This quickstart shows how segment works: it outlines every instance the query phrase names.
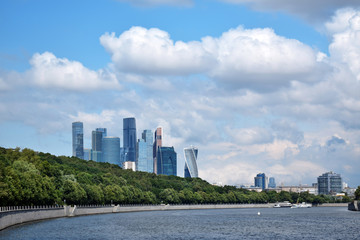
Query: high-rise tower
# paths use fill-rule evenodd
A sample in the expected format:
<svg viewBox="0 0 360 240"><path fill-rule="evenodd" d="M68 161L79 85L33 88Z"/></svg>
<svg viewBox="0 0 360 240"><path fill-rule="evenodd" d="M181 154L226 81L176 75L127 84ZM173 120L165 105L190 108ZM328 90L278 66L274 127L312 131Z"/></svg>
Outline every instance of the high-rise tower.
<svg viewBox="0 0 360 240"><path fill-rule="evenodd" d="M120 138L118 137L104 137L102 141L102 161L105 162L106 162L119 165L120 163Z"/></svg>
<svg viewBox="0 0 360 240"><path fill-rule="evenodd" d="M157 174L170 175L177 175L177 154L174 149L174 147L158 147L157 155L156 160L157 158Z"/></svg>
<svg viewBox="0 0 360 240"><path fill-rule="evenodd" d="M192 146L188 148L185 148L184 151L185 164L184 171L184 176L185 178L189 177L192 178L196 178L198 177L198 173L197 162L196 163L198 153L198 149Z"/></svg>
<svg viewBox="0 0 360 240"><path fill-rule="evenodd" d="M83 159L84 158L84 154L83 135L83 123L81 122L73 122L72 125L72 155L79 158Z"/></svg>
<svg viewBox="0 0 360 240"><path fill-rule="evenodd" d="M268 179L265 174L266 173L259 173L255 178L254 176L255 187L258 187L264 190L264 189L268 188Z"/></svg>
<svg viewBox="0 0 360 240"><path fill-rule="evenodd" d="M92 131L92 157L91 159L98 162L103 162L102 157L102 147L103 133L104 132L100 131L95 130L97 131Z"/></svg>
<svg viewBox="0 0 360 240"><path fill-rule="evenodd" d="M141 171L153 173L153 138L151 130L144 130L142 134L142 139L139 139L137 143L137 156L136 167L137 171Z"/></svg>
<svg viewBox="0 0 360 240"><path fill-rule="evenodd" d="M162 147L162 128L160 127L158 127L155 132L154 135L153 153L153 165L154 173L157 174L157 168L158 170L157 163L157 152L159 147Z"/></svg>
<svg viewBox="0 0 360 240"><path fill-rule="evenodd" d="M128 161L135 162L136 160L136 143L137 139L136 134L136 123L135 118L124 118L123 121L123 144L124 152L125 156L124 161Z"/></svg>
<svg viewBox="0 0 360 240"><path fill-rule="evenodd" d="M318 177L318 194L324 194L326 195L338 193L342 192L342 179L340 174L338 174L331 172L327 172Z"/></svg>

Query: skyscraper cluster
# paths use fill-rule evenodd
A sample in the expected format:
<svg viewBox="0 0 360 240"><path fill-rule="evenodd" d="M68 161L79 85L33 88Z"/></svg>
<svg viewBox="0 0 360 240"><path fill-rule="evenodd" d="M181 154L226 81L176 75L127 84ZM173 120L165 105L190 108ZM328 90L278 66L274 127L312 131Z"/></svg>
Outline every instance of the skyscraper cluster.
<svg viewBox="0 0 360 240"><path fill-rule="evenodd" d="M158 126L153 135L151 130L144 130L141 135L141 138L137 139L136 122L135 118L123 118L123 148L121 146L119 137L107 136L107 128L96 128L91 135L91 149L84 149L83 122L76 122L72 123L73 156L86 160L91 160L99 162L106 162L118 165L126 169L130 169L147 172L166 175L177 175L177 154L174 147L169 147L163 146L162 136L162 128ZM198 177L198 173L196 161L197 157L198 149L193 147L184 149L185 163L185 177Z"/></svg>

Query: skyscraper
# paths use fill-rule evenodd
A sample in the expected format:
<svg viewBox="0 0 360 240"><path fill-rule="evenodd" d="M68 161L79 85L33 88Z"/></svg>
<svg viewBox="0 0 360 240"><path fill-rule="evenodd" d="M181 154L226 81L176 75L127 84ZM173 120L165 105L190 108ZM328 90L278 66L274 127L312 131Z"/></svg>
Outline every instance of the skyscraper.
<svg viewBox="0 0 360 240"><path fill-rule="evenodd" d="M124 161L130 161L135 162L136 160L136 143L137 139L136 134L136 123L135 118L124 118L123 121L123 145L125 157Z"/></svg>
<svg viewBox="0 0 360 240"><path fill-rule="evenodd" d="M338 193L342 192L342 179L340 174L338 174L331 172L327 172L318 177L318 194L324 194L326 195Z"/></svg>
<svg viewBox="0 0 360 240"><path fill-rule="evenodd" d="M258 187L264 190L265 189L269 186L267 186L268 184L268 179L265 174L266 173L259 173L255 178L254 176L255 186L256 187Z"/></svg>
<svg viewBox="0 0 360 240"><path fill-rule="evenodd" d="M157 152L159 147L162 147L162 128L160 127L158 127L155 132L154 135L153 153L153 159L154 167L153 165L154 173L157 174L157 168L158 170L157 163Z"/></svg>
<svg viewBox="0 0 360 240"><path fill-rule="evenodd" d="M177 155L174 149L174 147L158 147L157 155L156 160L157 158L157 174L170 175L177 175Z"/></svg>
<svg viewBox="0 0 360 240"><path fill-rule="evenodd" d="M84 154L83 135L83 123L81 122L73 122L72 125L72 155L79 158L83 159L84 158Z"/></svg>
<svg viewBox="0 0 360 240"><path fill-rule="evenodd" d="M118 137L104 137L102 141L102 161L114 164L120 165L120 138Z"/></svg>
<svg viewBox="0 0 360 240"><path fill-rule="evenodd" d="M184 171L184 177L186 178L188 177L192 178L196 178L198 177L198 173L197 162L196 163L198 153L198 149L192 146L188 148L185 148L184 151L185 164Z"/></svg>
<svg viewBox="0 0 360 240"><path fill-rule="evenodd" d="M268 187L271 188L276 188L276 184L275 179L274 177L270 177L269 180L269 182Z"/></svg>
<svg viewBox="0 0 360 240"><path fill-rule="evenodd" d="M153 173L153 139L151 130L144 130L142 134L142 139L139 139L137 143L137 151L136 160L137 158L136 165L137 171L141 171Z"/></svg>
<svg viewBox="0 0 360 240"><path fill-rule="evenodd" d="M91 159L97 162L103 162L102 157L102 141L103 135L102 137L103 132L101 131L92 131L92 157Z"/></svg>
<svg viewBox="0 0 360 240"><path fill-rule="evenodd" d="M107 136L107 129L105 128L96 128L96 131L102 132L102 136L103 138Z"/></svg>

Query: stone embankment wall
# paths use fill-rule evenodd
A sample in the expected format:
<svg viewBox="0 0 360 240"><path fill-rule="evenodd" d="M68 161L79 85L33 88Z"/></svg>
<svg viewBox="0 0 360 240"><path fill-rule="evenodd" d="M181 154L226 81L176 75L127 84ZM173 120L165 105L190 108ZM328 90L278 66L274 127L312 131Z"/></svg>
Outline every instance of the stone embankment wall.
<svg viewBox="0 0 360 240"><path fill-rule="evenodd" d="M360 201L355 201L353 202L348 204L348 210L355 211L360 211Z"/></svg>
<svg viewBox="0 0 360 240"><path fill-rule="evenodd" d="M0 230L4 229L11 226L28 222L49 219L63 217L67 217L98 214L115 213L145 211L179 210L202 209L215 209L238 208L266 208L273 207L273 204L228 204L220 205L210 204L208 205L158 205L120 206L118 205L114 206L92 207L88 206L88 207L83 206L77 207L66 206L59 208L55 209L51 208L47 209L14 210L0 212Z"/></svg>
<svg viewBox="0 0 360 240"><path fill-rule="evenodd" d="M166 205L135 205L131 206L127 205L90 206L66 206L59 208L20 210L8 210L0 212L0 230L4 229L11 226L28 222L63 217L67 217L89 215L97 214L116 213L130 212L149 211L176 210L216 209L247 208L272 208L275 204L215 204L193 205ZM347 204L323 204L322 206L328 207L339 206L347 206Z"/></svg>

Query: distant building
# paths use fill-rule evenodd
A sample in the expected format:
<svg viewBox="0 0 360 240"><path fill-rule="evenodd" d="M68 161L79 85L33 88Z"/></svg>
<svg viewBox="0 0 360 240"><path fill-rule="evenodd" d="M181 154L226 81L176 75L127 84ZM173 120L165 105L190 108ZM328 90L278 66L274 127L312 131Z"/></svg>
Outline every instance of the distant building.
<svg viewBox="0 0 360 240"><path fill-rule="evenodd" d="M92 160L92 149L84 149L84 158L82 159L87 160Z"/></svg>
<svg viewBox="0 0 360 240"><path fill-rule="evenodd" d="M102 132L102 136L103 138L107 136L107 129L105 128L96 128L96 131L101 132Z"/></svg>
<svg viewBox="0 0 360 240"><path fill-rule="evenodd" d="M258 187L264 190L265 189L268 187L268 179L265 174L266 173L260 173L255 177L254 178L255 187Z"/></svg>
<svg viewBox="0 0 360 240"><path fill-rule="evenodd" d="M139 139L137 143L136 160L136 167L137 171L142 171L152 173L154 172L153 165L153 138L151 130L144 130L142 134L142 139Z"/></svg>
<svg viewBox="0 0 360 240"><path fill-rule="evenodd" d="M158 170L157 163L157 152L159 147L162 147L162 129L163 128L159 127L155 130L154 135L153 153L153 161L154 167L153 165L154 173L157 174L157 168Z"/></svg>
<svg viewBox="0 0 360 240"><path fill-rule="evenodd" d="M157 174L170 175L177 175L177 155L174 149L174 147L158 147L157 156L156 155L157 163Z"/></svg>
<svg viewBox="0 0 360 240"><path fill-rule="evenodd" d="M124 118L123 121L123 139L124 157L125 161L129 161L136 162L136 144L137 140L136 133L136 122L135 118Z"/></svg>
<svg viewBox="0 0 360 240"><path fill-rule="evenodd" d="M105 162L106 162L119 165L120 163L120 138L118 137L104 137L102 141L102 161Z"/></svg>
<svg viewBox="0 0 360 240"><path fill-rule="evenodd" d="M318 194L331 195L336 195L336 193L341 193L342 191L342 179L340 175L332 172L327 172L318 177Z"/></svg>
<svg viewBox="0 0 360 240"><path fill-rule="evenodd" d="M198 176L197 159L198 152L198 148L192 146L188 148L185 148L184 151L185 164L184 171L184 177L187 178L197 178Z"/></svg>
<svg viewBox="0 0 360 240"><path fill-rule="evenodd" d="M103 133L104 132L95 130L96 131L92 131L92 156L91 160L93 160L99 162L103 162L102 157L102 145Z"/></svg>
<svg viewBox="0 0 360 240"><path fill-rule="evenodd" d="M276 188L276 184L275 179L274 177L270 177L269 179L268 188Z"/></svg>
<svg viewBox="0 0 360 240"><path fill-rule="evenodd" d="M136 167L135 162L129 161L125 161L123 164L123 169L131 169L132 171L136 171Z"/></svg>
<svg viewBox="0 0 360 240"><path fill-rule="evenodd" d="M84 157L84 153L83 134L83 123L81 122L73 122L72 125L72 156L77 157L83 159Z"/></svg>

